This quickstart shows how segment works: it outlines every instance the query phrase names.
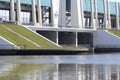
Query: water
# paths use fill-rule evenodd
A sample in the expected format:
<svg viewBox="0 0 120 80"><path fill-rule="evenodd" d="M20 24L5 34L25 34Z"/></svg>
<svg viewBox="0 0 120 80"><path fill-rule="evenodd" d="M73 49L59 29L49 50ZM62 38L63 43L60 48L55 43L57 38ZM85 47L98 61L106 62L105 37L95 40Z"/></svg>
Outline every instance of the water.
<svg viewBox="0 0 120 80"><path fill-rule="evenodd" d="M120 55L119 53L117 54L109 54L91 55L77 55L67 56L69 55L63 56L0 56L0 80L120 80Z"/></svg>

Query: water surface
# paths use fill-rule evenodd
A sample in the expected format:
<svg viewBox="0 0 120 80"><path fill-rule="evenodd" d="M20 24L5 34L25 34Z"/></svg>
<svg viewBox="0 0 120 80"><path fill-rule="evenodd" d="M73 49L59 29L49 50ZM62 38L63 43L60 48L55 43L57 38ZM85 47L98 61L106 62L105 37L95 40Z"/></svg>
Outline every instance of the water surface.
<svg viewBox="0 0 120 80"><path fill-rule="evenodd" d="M108 54L90 55L75 55L67 56L69 55L63 56L0 56L0 80L120 80L119 75L120 77L120 55L119 53L117 54Z"/></svg>

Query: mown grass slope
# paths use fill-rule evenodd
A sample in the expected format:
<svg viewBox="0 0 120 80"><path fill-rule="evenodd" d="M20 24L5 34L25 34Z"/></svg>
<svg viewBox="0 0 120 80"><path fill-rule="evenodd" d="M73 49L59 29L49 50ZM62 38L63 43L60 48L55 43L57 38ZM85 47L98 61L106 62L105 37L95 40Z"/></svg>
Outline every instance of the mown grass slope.
<svg viewBox="0 0 120 80"><path fill-rule="evenodd" d="M47 48L56 48L57 46L54 44L48 41L47 40L35 34L35 33L32 32L29 30L23 27L14 24L0 24L0 36L4 37L6 39L15 44L15 45L18 45L20 48L23 48L23 45L25 45L26 46L26 49L45 49L46 48L47 49ZM27 40L17 35L18 34L30 40L30 41ZM35 43L41 47L36 46L35 44L32 43L33 42ZM9 28L10 30L7 29L6 28ZM12 30L11 32L10 30ZM12 31L14 31L13 33ZM17 34L14 34L17 33ZM14 32L16 32L14 33ZM30 42L31 41L31 42Z"/></svg>
<svg viewBox="0 0 120 80"><path fill-rule="evenodd" d="M120 37L120 30L117 30L112 29L108 30L108 31L117 36Z"/></svg>

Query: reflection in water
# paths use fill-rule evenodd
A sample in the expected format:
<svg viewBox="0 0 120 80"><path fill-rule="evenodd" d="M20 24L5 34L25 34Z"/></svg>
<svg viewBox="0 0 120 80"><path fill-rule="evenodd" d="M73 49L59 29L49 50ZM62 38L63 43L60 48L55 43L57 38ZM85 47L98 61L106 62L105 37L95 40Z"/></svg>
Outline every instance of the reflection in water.
<svg viewBox="0 0 120 80"><path fill-rule="evenodd" d="M119 67L118 65L100 65L86 64L60 64L59 67L59 80L120 80L119 75L120 77L119 72L120 74Z"/></svg>
<svg viewBox="0 0 120 80"><path fill-rule="evenodd" d="M0 80L120 80L119 75L120 77L120 66L119 62L118 61L117 61L120 55L116 54L118 55L114 55L114 57L117 56L114 60L114 61L110 63L109 61L104 61L107 60L111 60L111 55L104 55L104 58L102 55L98 55L90 56L92 55L82 56L6 56L8 57L2 56L0 58ZM115 60L116 60L116 62L115 64L112 64ZM110 64L104 64L108 62ZM101 57L101 59L103 60L99 61ZM97 60L97 64L95 63ZM118 62L118 64L116 64L117 63Z"/></svg>

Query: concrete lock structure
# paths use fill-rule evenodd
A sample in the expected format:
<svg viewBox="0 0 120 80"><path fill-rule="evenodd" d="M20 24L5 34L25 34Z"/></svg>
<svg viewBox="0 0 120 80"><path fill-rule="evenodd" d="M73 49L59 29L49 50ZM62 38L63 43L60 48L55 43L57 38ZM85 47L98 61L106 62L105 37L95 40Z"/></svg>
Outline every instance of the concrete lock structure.
<svg viewBox="0 0 120 80"><path fill-rule="evenodd" d="M46 1L40 0L29 0L25 1L21 0L0 0L0 12L1 12L0 16L3 20L7 20L16 21L21 24L33 23L34 25L39 24L40 26L45 25L56 27L66 27L84 29L91 29L104 28L108 29L115 28L119 29L119 2L111 2L108 0L100 0L102 1L96 0L57 0L59 1L51 0ZM57 4L56 6L56 2L59 2L58 6ZM102 6L98 6L98 3L102 4L100 5ZM28 16L26 17L24 16L28 14ZM1 14L4 12L6 14ZM87 6L85 5L88 4ZM114 11L111 11L112 10Z"/></svg>
<svg viewBox="0 0 120 80"><path fill-rule="evenodd" d="M118 2L111 2L108 0L25 0L27 1L21 0L0 0L0 18L5 21L8 21L18 23L16 24L21 25L29 28L44 36L60 45L75 45L73 46L86 45L95 46L100 45L96 42L102 43L96 40L99 40L95 38L96 34L94 36L94 34L97 29L120 29L120 18L119 20L120 14L119 15L120 7L120 3ZM100 31L97 32L100 33Z"/></svg>

